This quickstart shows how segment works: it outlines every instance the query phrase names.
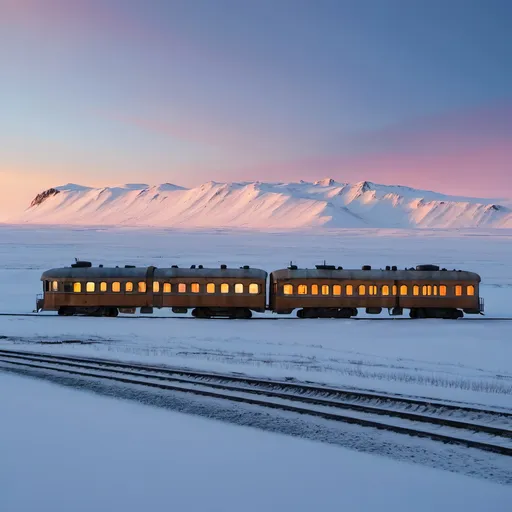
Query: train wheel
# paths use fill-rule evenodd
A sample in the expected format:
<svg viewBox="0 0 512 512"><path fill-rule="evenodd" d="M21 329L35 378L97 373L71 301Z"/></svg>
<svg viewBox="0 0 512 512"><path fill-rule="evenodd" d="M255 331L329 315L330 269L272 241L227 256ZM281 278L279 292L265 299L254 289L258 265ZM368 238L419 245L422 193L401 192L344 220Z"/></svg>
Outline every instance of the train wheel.
<svg viewBox="0 0 512 512"><path fill-rule="evenodd" d="M108 308L106 315L106 316L111 317L117 317L119 313L118 308Z"/></svg>
<svg viewBox="0 0 512 512"><path fill-rule="evenodd" d="M303 319L301 318L305 318L304 314L304 310L302 309L300 309L297 313L297 317Z"/></svg>

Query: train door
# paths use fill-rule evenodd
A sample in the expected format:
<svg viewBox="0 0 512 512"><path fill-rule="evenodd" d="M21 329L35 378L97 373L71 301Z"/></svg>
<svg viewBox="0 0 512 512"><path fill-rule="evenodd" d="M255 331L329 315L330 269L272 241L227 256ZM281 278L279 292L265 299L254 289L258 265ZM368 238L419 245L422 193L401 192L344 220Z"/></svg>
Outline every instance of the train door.
<svg viewBox="0 0 512 512"><path fill-rule="evenodd" d="M272 272L270 275L269 286L269 309L272 311L276 310L275 309L275 301L277 293L277 284L274 280Z"/></svg>

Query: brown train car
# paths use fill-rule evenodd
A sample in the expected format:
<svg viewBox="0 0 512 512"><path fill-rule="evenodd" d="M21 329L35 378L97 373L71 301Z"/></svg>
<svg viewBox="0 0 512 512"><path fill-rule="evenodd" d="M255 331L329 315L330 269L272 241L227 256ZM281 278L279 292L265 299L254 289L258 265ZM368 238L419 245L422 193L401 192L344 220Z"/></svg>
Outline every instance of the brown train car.
<svg viewBox="0 0 512 512"><path fill-rule="evenodd" d="M89 262L80 262L71 267L52 269L43 273L41 278L44 294L37 301L37 310L57 310L61 316L79 314L105 316L117 316L119 311L133 313L136 308L141 308L141 312L151 313L154 307L159 308L168 307L177 313L186 313L191 307L193 316L207 318L213 316L225 316L233 318L250 318L253 311L265 311L266 303L266 271L245 267L238 269L228 269L223 265L220 269L196 268L184 269L176 267L159 269L154 267L130 267L120 268L92 267Z"/></svg>
<svg viewBox="0 0 512 512"><path fill-rule="evenodd" d="M270 309L277 313L290 314L294 309L299 309L297 315L302 318L345 318L356 316L359 308L364 308L368 314L380 314L383 308L387 308L391 315L402 315L404 307L410 309L410 318L461 318L464 312L471 314L483 313L483 301L479 296L480 275L471 272L440 270L438 266L428 265L417 266L417 270L398 270L394 267L383 270L374 270L366 266L361 270L346 270L332 266L321 265L314 269L299 269L295 266L272 272L270 276Z"/></svg>

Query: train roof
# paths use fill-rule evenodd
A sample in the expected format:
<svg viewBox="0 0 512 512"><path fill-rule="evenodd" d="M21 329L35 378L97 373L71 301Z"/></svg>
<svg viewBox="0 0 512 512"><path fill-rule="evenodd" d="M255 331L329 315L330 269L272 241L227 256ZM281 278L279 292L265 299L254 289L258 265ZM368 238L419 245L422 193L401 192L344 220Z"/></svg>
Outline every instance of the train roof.
<svg viewBox="0 0 512 512"><path fill-rule="evenodd" d="M392 281L396 280L403 281L428 280L441 281L467 281L480 282L482 278L477 274L469 271L453 270L436 270L432 271L428 270L387 270L373 269L369 270L353 269L282 269L271 272L271 276L275 280L301 279L336 279L370 281Z"/></svg>
<svg viewBox="0 0 512 512"><path fill-rule="evenodd" d="M145 279L148 271L148 267L80 267L76 268L70 267L56 268L45 271L41 276L41 280L64 279ZM267 275L266 271L254 268L171 268L156 268L154 275L155 279L176 278L182 277L185 278L228 278L251 279L266 279Z"/></svg>

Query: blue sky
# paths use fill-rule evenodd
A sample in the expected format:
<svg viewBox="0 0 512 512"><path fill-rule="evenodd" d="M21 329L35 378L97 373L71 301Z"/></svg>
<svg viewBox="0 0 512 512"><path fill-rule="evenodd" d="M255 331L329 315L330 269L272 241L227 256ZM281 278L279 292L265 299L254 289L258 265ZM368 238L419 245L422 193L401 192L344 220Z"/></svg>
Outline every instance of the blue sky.
<svg viewBox="0 0 512 512"><path fill-rule="evenodd" d="M27 0L0 0L0 140L0 184L24 183L30 191L68 182L103 185L134 181L155 183L168 181L191 186L209 180L283 180L316 179L329 175L342 181L368 180L399 183L449 192L500 195L512 186L512 37L510 29L512 2L460 0L259 1Z"/></svg>

